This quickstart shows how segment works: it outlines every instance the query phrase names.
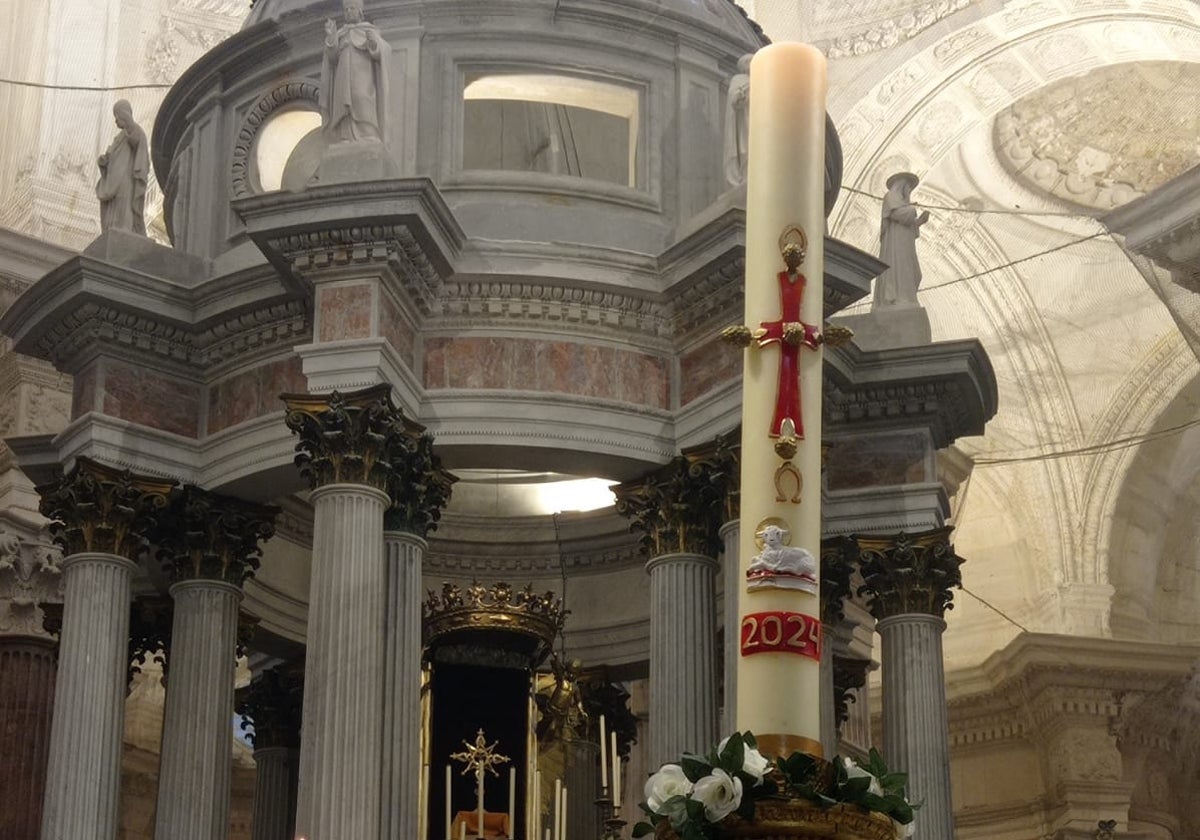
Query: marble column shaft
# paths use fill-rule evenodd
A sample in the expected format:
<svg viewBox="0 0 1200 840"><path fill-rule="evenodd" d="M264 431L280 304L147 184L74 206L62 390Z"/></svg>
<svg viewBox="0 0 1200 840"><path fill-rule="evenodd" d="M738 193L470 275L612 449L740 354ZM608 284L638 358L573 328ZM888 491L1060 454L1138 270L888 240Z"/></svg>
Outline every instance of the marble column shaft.
<svg viewBox="0 0 1200 840"><path fill-rule="evenodd" d="M723 622L724 634L723 657L723 711L721 725L721 734L730 734L737 730L737 675L740 652L740 616L738 604L740 589L743 584L739 553L740 520L733 520L723 525L719 533L723 543L722 567L723 595Z"/></svg>
<svg viewBox="0 0 1200 840"><path fill-rule="evenodd" d="M677 761L684 752L704 753L717 741L715 580L718 569L718 561L704 555L679 553L657 556L646 565L651 579L650 667L650 766L655 769L664 763Z"/></svg>
<svg viewBox="0 0 1200 840"><path fill-rule="evenodd" d="M4 805L0 810L0 840L23 840L36 837L40 828L51 727L55 679L54 643L51 639L32 636L0 636L0 756L4 757L0 771L0 788L3 792Z"/></svg>
<svg viewBox="0 0 1200 840"><path fill-rule="evenodd" d="M909 773L907 792L910 801L924 803L917 816L917 840L954 840L954 824L950 790L948 719L946 706L942 635L946 625L939 616L921 613L907 613L878 620L877 630L881 638L883 753L892 768Z"/></svg>
<svg viewBox="0 0 1200 840"><path fill-rule="evenodd" d="M564 741L566 756L566 765L563 783L570 792L567 816L566 836L590 840L601 836L600 810L594 801L600 796L599 746L596 742L580 739L569 739Z"/></svg>
<svg viewBox="0 0 1200 840"><path fill-rule="evenodd" d="M287 747L265 747L254 751L253 755L256 766L256 785L252 835L252 840L293 840L294 835L296 797L296 781L299 754L297 750Z"/></svg>
<svg viewBox="0 0 1200 840"><path fill-rule="evenodd" d="M76 553L61 560L65 596L42 827L41 840L115 840L118 831L121 751L127 681L131 583L137 564L123 557L105 553Z"/></svg>
<svg viewBox="0 0 1200 840"><path fill-rule="evenodd" d="M384 657L386 576L384 563L383 514L391 500L383 491L361 484L327 484L313 490L314 530L309 603L297 822L297 834L311 840L378 840L380 834L383 739Z"/></svg>
<svg viewBox="0 0 1200 840"><path fill-rule="evenodd" d="M829 624L822 622L822 644L819 675L820 685L821 722L820 733L822 746L825 756L830 759L839 753L839 739L835 708L834 671L834 630Z"/></svg>
<svg viewBox="0 0 1200 840"><path fill-rule="evenodd" d="M159 840L225 840L229 829L236 636L241 591L238 586L218 580L197 579L178 582L169 589L174 602L170 659L170 678L167 686L154 835Z"/></svg>
<svg viewBox="0 0 1200 840"><path fill-rule="evenodd" d="M419 811L421 720L421 641L422 561L427 544L421 537L407 532L389 531L384 533L387 590L385 651L383 789L382 837L386 840L408 840L417 828Z"/></svg>

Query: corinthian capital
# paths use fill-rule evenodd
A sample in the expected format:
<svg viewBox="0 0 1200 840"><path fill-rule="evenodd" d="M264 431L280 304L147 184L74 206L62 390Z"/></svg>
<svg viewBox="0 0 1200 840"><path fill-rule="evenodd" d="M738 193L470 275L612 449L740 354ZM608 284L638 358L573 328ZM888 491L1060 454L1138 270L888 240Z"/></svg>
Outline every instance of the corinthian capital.
<svg viewBox="0 0 1200 840"><path fill-rule="evenodd" d="M717 436L711 441L683 450L682 455L689 463L693 471L705 477L715 491L723 494L723 511L721 517L724 523L735 521L740 517L740 474L741 426Z"/></svg>
<svg viewBox="0 0 1200 840"><path fill-rule="evenodd" d="M718 472L705 462L691 461L685 456L680 456L637 481L629 482L614 487L617 513L631 519L631 528L641 532L643 548L650 557L679 553L690 553L716 557L721 549L719 530L725 519L728 483L727 472Z"/></svg>
<svg viewBox="0 0 1200 840"><path fill-rule="evenodd" d="M238 713L249 719L253 732L251 739L255 749L278 747L299 748L303 691L304 669L302 663L281 665L263 672L253 679L241 695L237 708Z"/></svg>
<svg viewBox="0 0 1200 840"><path fill-rule="evenodd" d="M48 530L67 555L88 552L99 552L117 555L136 560L143 547L145 535L153 529L158 514L167 504L174 482L164 479L136 475L127 470L123 471L80 457L68 475L56 482L38 487L41 513L51 520Z"/></svg>
<svg viewBox="0 0 1200 840"><path fill-rule="evenodd" d="M440 458L433 452L433 437L424 432L424 427L411 421L404 420L406 431L396 452L392 458L386 488L393 504L385 513L385 530L411 533L423 537L436 529L442 510L449 501L453 483L458 479L442 468Z"/></svg>
<svg viewBox="0 0 1200 840"><path fill-rule="evenodd" d="M947 609L952 608L952 588L961 586L960 564L964 561L956 555L949 539L953 528L946 527L915 534L900 533L892 537L856 536L864 584L858 592L868 595L868 607L877 620L898 615L920 613L942 617Z"/></svg>
<svg viewBox="0 0 1200 840"><path fill-rule="evenodd" d="M385 384L346 394L336 391L327 395L283 394L287 411L285 421L289 429L300 436L296 448L295 463L313 487L339 483L362 484L386 490L392 459L402 448L407 429L400 410L392 403L390 386Z"/></svg>
<svg viewBox="0 0 1200 840"><path fill-rule="evenodd" d="M851 575L858 550L853 538L841 536L823 538L821 542L820 587L821 615L822 622L832 626L840 623L844 617L844 602L851 593Z"/></svg>
<svg viewBox="0 0 1200 840"><path fill-rule="evenodd" d="M197 579L221 580L238 586L258 568L262 542L274 536L274 521L279 512L277 508L253 504L236 498L213 493L188 485L173 498L170 505L160 518L156 538L165 570L177 581Z"/></svg>

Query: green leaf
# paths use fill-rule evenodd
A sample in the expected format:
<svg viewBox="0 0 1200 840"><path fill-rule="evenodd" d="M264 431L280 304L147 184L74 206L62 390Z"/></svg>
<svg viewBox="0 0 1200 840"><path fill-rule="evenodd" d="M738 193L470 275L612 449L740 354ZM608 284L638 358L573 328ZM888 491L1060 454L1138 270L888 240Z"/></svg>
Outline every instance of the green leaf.
<svg viewBox="0 0 1200 840"><path fill-rule="evenodd" d="M712 766L709 762L698 756L685 754L681 760L680 765L686 777L693 784L711 773Z"/></svg>
<svg viewBox="0 0 1200 840"><path fill-rule="evenodd" d="M689 819L701 822L705 822L705 813L704 804L700 801L689 798L685 800L686 813Z"/></svg>
<svg viewBox="0 0 1200 840"><path fill-rule="evenodd" d="M858 802L862 796L869 790L871 780L864 777L856 777L858 778L849 779L840 787L845 801Z"/></svg>
<svg viewBox="0 0 1200 840"><path fill-rule="evenodd" d="M908 773L894 772L896 773L888 773L878 778L881 785L888 792L902 793L903 789L907 785Z"/></svg>
<svg viewBox="0 0 1200 840"><path fill-rule="evenodd" d="M895 804L892 809L891 813L891 817L901 824L907 824L912 822L915 816L913 809L907 802L902 801Z"/></svg>
<svg viewBox="0 0 1200 840"><path fill-rule="evenodd" d="M745 731L747 732L741 733L744 744L750 748L757 749L757 742L751 731Z"/></svg>
<svg viewBox="0 0 1200 840"><path fill-rule="evenodd" d="M742 770L744 763L745 748L740 735L733 735L729 740L719 757L719 764L721 768L731 773Z"/></svg>
<svg viewBox="0 0 1200 840"><path fill-rule="evenodd" d="M858 800L858 804L870 810L885 813L890 813L892 809L892 805L885 798L869 792L863 794Z"/></svg>
<svg viewBox="0 0 1200 840"><path fill-rule="evenodd" d="M739 817L747 821L753 821L755 816L755 800L748 795L744 795L736 811Z"/></svg>
<svg viewBox="0 0 1200 840"><path fill-rule="evenodd" d="M632 838L639 838L654 833L654 826L648 822L640 821L633 826L632 833Z"/></svg>

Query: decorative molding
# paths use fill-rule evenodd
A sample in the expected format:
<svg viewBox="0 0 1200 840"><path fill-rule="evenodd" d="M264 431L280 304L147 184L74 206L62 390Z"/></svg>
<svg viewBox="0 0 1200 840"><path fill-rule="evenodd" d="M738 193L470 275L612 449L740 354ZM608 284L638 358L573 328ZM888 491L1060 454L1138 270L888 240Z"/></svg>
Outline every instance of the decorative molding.
<svg viewBox="0 0 1200 840"><path fill-rule="evenodd" d="M109 553L136 560L142 551L146 536L154 527L157 513L167 506L174 482L118 470L81 456L69 474L54 484L38 486L37 490L41 498L40 511L50 520L49 531L66 556L88 552Z"/></svg>
<svg viewBox="0 0 1200 840"><path fill-rule="evenodd" d="M61 574L58 564L61 559L61 550L55 546L23 539L21 533L0 529L0 635L22 635L47 637L44 627L44 614L40 604L62 601Z"/></svg>
<svg viewBox="0 0 1200 840"><path fill-rule="evenodd" d="M260 97L247 112L238 131L231 155L230 191L233 198L247 197L259 192L254 183L252 154L255 140L260 129L277 110L298 104L310 106L314 111L317 107L319 96L319 84L310 80L301 78L281 82Z"/></svg>
<svg viewBox="0 0 1200 840"><path fill-rule="evenodd" d="M891 48L913 37L942 19L971 5L975 0L931 0L918 5L897 18L888 19L864 29L828 40L817 42L816 46L830 59L853 57Z"/></svg>
<svg viewBox="0 0 1200 840"><path fill-rule="evenodd" d="M859 563L864 582L858 589L858 595L867 595L867 607L877 620L916 613L942 617L947 609L952 608L952 588L961 587L961 574L959 568L963 560L956 555L948 538L954 528L946 527L915 534L900 533L892 537L853 537L860 552Z"/></svg>
<svg viewBox="0 0 1200 840"><path fill-rule="evenodd" d="M239 587L258 568L262 550L260 544L274 536L274 521L279 512L277 508L254 504L235 498L205 491L193 485L188 485L172 496L171 504L157 518L154 541L159 547L164 569L176 581L203 579L224 581Z"/></svg>

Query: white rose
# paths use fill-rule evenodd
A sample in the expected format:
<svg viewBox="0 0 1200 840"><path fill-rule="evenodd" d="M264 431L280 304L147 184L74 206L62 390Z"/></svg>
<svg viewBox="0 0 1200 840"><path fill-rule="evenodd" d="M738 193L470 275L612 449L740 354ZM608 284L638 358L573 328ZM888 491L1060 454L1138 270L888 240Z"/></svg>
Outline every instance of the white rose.
<svg viewBox="0 0 1200 840"><path fill-rule="evenodd" d="M701 779L696 783L692 792L692 799L700 802L704 805L706 817L713 822L717 822L738 808L742 798L742 782L721 769L714 769L710 775Z"/></svg>
<svg viewBox="0 0 1200 840"><path fill-rule="evenodd" d="M658 772L649 777L644 787L644 793L647 807L656 813L661 813L662 805L673 796L681 795L685 796L692 792L694 786L686 777L681 767L676 764L664 764Z"/></svg>
<svg viewBox="0 0 1200 840"><path fill-rule="evenodd" d="M756 785L762 782L770 763L757 749L746 745L744 748L743 771L754 778ZM718 755L723 752L731 736L727 736L718 746L717 751Z"/></svg>
<svg viewBox="0 0 1200 840"><path fill-rule="evenodd" d="M915 819L906 824L901 824L893 820L895 825L899 831L902 838L911 838L915 832Z"/></svg>
<svg viewBox="0 0 1200 840"><path fill-rule="evenodd" d="M850 757L844 757L843 762L847 775L848 779L861 778L868 778L870 781L868 792L878 796L883 796L883 790L879 781L868 771L860 767Z"/></svg>

